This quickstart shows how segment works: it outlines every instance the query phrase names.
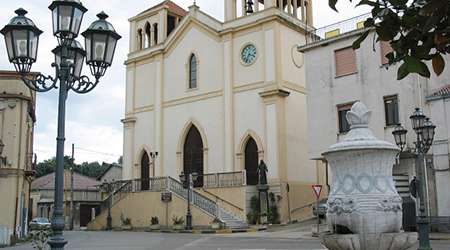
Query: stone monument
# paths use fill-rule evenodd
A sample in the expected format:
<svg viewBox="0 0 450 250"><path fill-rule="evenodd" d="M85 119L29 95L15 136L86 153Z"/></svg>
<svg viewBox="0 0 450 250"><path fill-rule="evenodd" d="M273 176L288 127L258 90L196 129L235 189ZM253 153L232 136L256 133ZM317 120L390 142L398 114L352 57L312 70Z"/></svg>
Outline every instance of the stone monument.
<svg viewBox="0 0 450 250"><path fill-rule="evenodd" d="M402 250L410 247L417 241L417 233L406 233L401 230L402 220L402 200L396 190L392 175L392 168L399 150L396 146L388 142L377 140L369 129L371 113L362 103L356 102L347 114L347 120L350 126L350 130L345 139L341 142L331 146L322 154L330 164L333 175L331 188L327 203L327 223L331 233L320 233L320 239L323 245L329 249L334 250Z"/></svg>

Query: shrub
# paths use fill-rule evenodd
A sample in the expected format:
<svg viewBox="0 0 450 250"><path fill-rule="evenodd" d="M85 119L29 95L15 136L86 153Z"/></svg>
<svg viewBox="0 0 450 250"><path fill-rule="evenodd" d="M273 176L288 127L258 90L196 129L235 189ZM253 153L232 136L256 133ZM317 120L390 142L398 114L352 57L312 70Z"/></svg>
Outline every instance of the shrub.
<svg viewBox="0 0 450 250"><path fill-rule="evenodd" d="M175 215L173 215L172 220L174 225L182 225L184 223L184 219L183 217L179 217Z"/></svg>
<svg viewBox="0 0 450 250"><path fill-rule="evenodd" d="M48 250L49 246L47 242L49 237L51 237L53 234L52 230L44 227L41 227L36 230L31 230L27 237L28 240L31 241L33 248L40 250Z"/></svg>
<svg viewBox="0 0 450 250"><path fill-rule="evenodd" d="M158 225L159 224L159 220L158 217L154 216L155 217L151 217L151 225Z"/></svg>

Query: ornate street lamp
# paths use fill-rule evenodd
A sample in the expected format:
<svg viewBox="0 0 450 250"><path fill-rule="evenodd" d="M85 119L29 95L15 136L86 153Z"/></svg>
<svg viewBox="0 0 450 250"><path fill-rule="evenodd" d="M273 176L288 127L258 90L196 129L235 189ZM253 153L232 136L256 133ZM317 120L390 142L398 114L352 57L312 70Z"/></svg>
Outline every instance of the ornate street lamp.
<svg viewBox="0 0 450 250"><path fill-rule="evenodd" d="M0 32L4 35L9 61L14 64L17 72L21 74L23 82L31 89L38 92L45 92L59 88L58 123L56 159L54 206L52 225L53 237L48 241L52 249L63 249L67 241L62 234L65 225L63 215L63 180L66 102L69 89L81 94L87 93L94 89L107 69L111 65L117 40L121 38L115 31L112 25L105 20L107 15L102 12L97 16L101 19L96 21L82 34L86 37L86 45L88 49L86 53L87 61L95 78L95 83L91 82L87 76L80 76L84 52L79 43L74 40L78 35L83 16L87 10L79 0L56 0L48 7L52 11L53 23L53 34L57 38L59 46L53 50L55 57L55 62L51 64L55 69L55 77L40 74L32 79L27 78L33 63L36 62L39 36L42 33L29 18L25 17L27 11L21 8L15 11L18 16L13 18ZM92 46L95 48L95 55L100 55L94 60L89 60L93 54ZM59 79L59 86L56 85Z"/></svg>
<svg viewBox="0 0 450 250"><path fill-rule="evenodd" d="M114 191L115 183L114 179L113 178L111 182L107 182L106 180L106 178L102 184L104 189L108 194L108 208L107 221L107 225L106 229L109 230L113 229L112 228L112 219L110 210L111 206L112 192Z"/></svg>
<svg viewBox="0 0 450 250"><path fill-rule="evenodd" d="M158 156L158 151L154 151L156 152L150 152L150 157L152 158L153 166L153 171L152 175L155 176L156 159Z"/></svg>
<svg viewBox="0 0 450 250"><path fill-rule="evenodd" d="M418 216L417 221L419 232L419 249L431 249L429 242L429 222L425 212L423 183L425 182L423 171L424 172L423 158L427 153L431 146L433 141L436 126L421 112L418 107L410 117L413 129L416 133L417 137L414 148L405 148L406 142L406 136L407 130L399 123L391 134L393 134L397 145L405 154L412 155L417 152L418 158L418 180L419 202L419 218Z"/></svg>
<svg viewBox="0 0 450 250"><path fill-rule="evenodd" d="M187 230L191 230L193 228L192 225L192 217L190 209L190 197L194 184L195 180L196 182L198 178L198 176L197 172L194 171L191 175L190 173L188 179L186 179L186 176L183 171L179 176L184 188L187 189L188 193L187 200L187 205L186 224L186 228Z"/></svg>

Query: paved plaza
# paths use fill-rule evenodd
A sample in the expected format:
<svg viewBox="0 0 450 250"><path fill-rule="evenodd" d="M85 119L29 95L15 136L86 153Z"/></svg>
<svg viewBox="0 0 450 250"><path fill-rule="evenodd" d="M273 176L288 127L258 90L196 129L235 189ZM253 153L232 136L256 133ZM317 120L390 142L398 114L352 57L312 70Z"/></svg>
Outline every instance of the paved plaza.
<svg viewBox="0 0 450 250"><path fill-rule="evenodd" d="M64 249L73 250L98 249L119 250L123 249L144 250L292 250L296 249L321 250L327 249L320 244L319 238L311 236L311 220L279 227L268 227L267 230L229 233L226 229L222 231L202 230L183 231L183 233L143 232L115 231L67 231L63 233L68 242ZM434 250L445 250L450 249L450 233L430 233L430 244ZM7 250L27 250L32 248L31 243L24 243L11 247L6 247ZM410 249L417 249L418 242L416 246Z"/></svg>

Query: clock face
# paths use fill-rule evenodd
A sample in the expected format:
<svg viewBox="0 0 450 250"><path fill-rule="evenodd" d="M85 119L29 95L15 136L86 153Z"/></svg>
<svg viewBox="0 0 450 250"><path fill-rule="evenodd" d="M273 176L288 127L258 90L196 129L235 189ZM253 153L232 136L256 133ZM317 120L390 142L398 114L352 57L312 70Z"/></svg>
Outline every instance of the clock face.
<svg viewBox="0 0 450 250"><path fill-rule="evenodd" d="M242 51L242 59L244 63L249 64L253 62L256 58L257 54L257 50L255 46L250 44L250 45L245 46L243 50Z"/></svg>

